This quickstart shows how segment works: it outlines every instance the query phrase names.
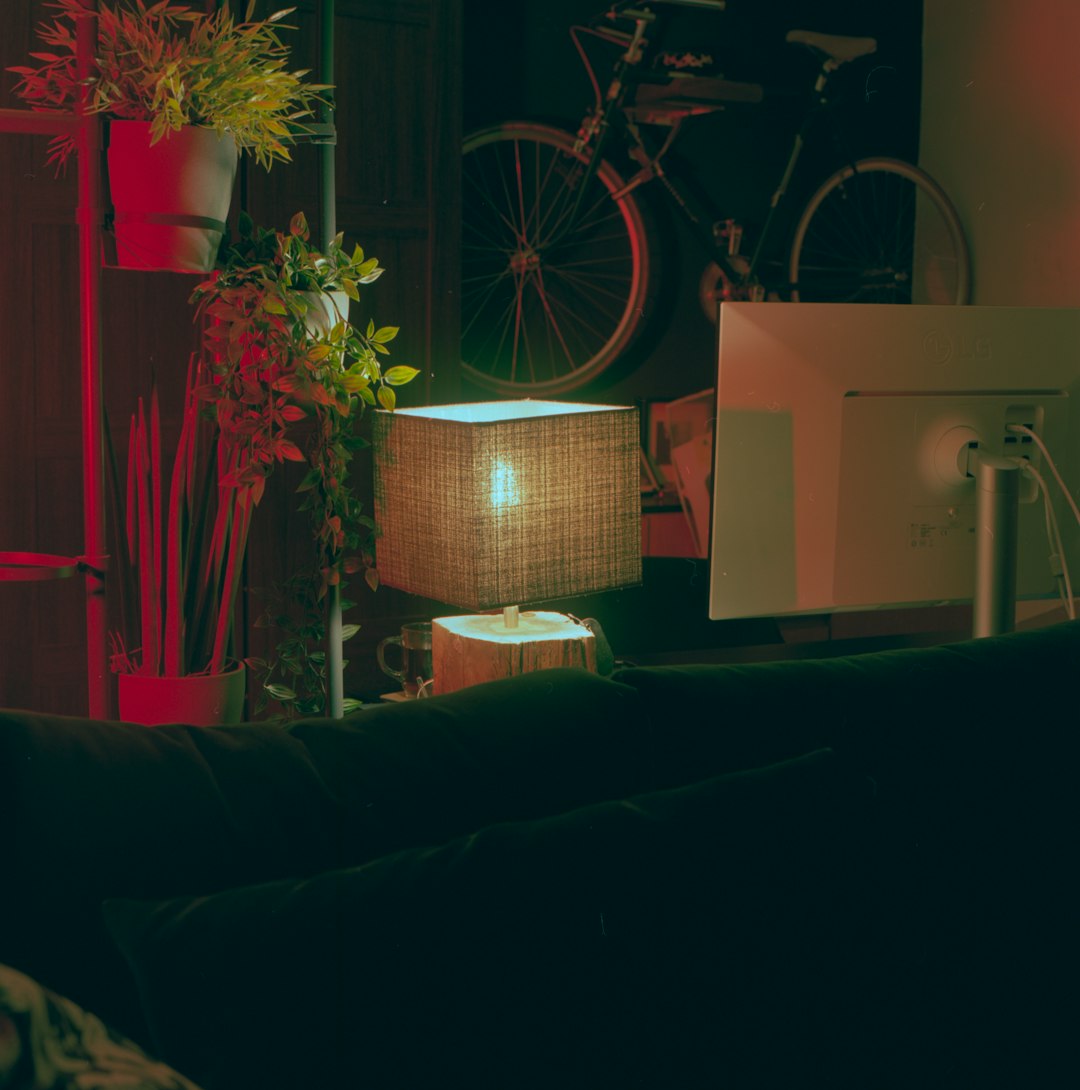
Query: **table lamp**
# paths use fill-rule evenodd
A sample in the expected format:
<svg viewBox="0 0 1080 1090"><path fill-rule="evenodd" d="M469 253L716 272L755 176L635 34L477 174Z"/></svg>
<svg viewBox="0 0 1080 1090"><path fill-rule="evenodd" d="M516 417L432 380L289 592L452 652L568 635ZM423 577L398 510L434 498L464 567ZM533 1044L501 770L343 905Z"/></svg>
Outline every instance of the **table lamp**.
<svg viewBox="0 0 1080 1090"><path fill-rule="evenodd" d="M630 407L519 400L378 411L374 417L375 503L378 572L382 583L468 610L500 612L435 619L432 624L432 657L435 691L442 693L481 681L548 666L579 665L595 669L595 640L591 631L571 618L551 612L518 613L520 605L636 584L641 582L641 550L638 410Z"/></svg>

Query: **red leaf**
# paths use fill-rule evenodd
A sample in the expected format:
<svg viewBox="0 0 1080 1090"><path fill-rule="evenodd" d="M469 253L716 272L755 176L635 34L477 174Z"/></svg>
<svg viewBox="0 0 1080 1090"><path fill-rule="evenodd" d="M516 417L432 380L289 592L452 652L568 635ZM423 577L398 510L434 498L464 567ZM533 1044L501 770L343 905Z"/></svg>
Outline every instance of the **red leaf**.
<svg viewBox="0 0 1080 1090"><path fill-rule="evenodd" d="M293 442L283 439L278 439L275 444L275 452L279 458L297 462L301 462L305 461L305 457L302 451Z"/></svg>

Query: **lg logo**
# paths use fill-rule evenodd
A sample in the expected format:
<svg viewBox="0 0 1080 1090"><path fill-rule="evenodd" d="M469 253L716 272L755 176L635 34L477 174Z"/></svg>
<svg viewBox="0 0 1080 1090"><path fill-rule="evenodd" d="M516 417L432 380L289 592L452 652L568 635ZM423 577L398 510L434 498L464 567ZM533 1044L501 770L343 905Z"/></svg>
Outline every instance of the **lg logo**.
<svg viewBox="0 0 1080 1090"><path fill-rule="evenodd" d="M990 337L954 337L942 332L932 330L925 335L923 342L923 355L929 362L941 365L952 362L988 362L992 357L992 346Z"/></svg>

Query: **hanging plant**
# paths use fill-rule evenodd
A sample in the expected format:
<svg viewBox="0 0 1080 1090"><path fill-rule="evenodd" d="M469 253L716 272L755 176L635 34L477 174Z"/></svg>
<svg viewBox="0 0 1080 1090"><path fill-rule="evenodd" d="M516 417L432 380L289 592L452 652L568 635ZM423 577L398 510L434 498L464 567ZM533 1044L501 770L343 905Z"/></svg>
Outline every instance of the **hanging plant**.
<svg viewBox="0 0 1080 1090"><path fill-rule="evenodd" d="M366 443L356 428L366 408L377 404L392 411L396 404L396 388L409 382L420 372L407 365L382 366L399 328L368 323L362 331L348 320L348 304L384 271L358 244L347 252L340 234L321 252L313 246L304 213L296 213L287 232L258 228L242 214L238 240L224 252L218 270L193 291L198 316L207 320L205 338L215 380L203 393L212 404L223 437L237 458L229 482L252 489L257 503L272 466L288 461L306 464L307 469L298 487L302 509L310 514L314 543L313 572L303 573L292 585L308 587L315 600L304 603L304 610L315 611L330 586L341 586L350 575L363 571L369 586L378 585L371 544L373 521L364 515L350 477L352 458ZM281 654L277 664L253 662L266 674L298 674L292 667L304 657L294 648ZM321 652L312 652L300 668L317 682L322 668ZM317 621L289 634L309 644L322 637ZM300 695L283 683L271 695L287 703Z"/></svg>

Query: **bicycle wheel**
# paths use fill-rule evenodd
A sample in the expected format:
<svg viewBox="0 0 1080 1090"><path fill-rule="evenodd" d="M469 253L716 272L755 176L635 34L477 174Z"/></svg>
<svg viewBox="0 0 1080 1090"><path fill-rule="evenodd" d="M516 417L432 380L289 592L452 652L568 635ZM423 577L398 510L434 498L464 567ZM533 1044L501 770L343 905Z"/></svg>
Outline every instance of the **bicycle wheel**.
<svg viewBox="0 0 1080 1090"><path fill-rule="evenodd" d="M969 300L970 270L967 246L958 215L942 189L924 171L905 162L888 158L867 158L836 172L821 185L806 207L795 230L789 260L792 301L811 302L922 303L963 304Z"/></svg>
<svg viewBox="0 0 1080 1090"><path fill-rule="evenodd" d="M586 156L574 150L572 134L538 123L510 122L467 136L463 147L462 364L466 379L499 395L552 395L578 388L601 374L632 345L645 322L650 284L650 246L641 206L612 165L603 159L588 178Z"/></svg>

